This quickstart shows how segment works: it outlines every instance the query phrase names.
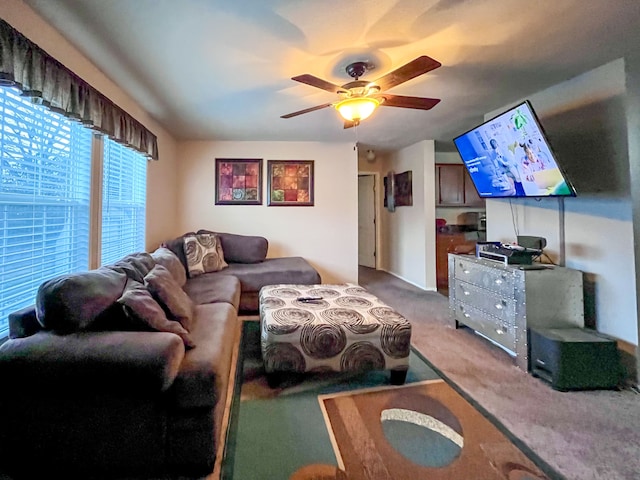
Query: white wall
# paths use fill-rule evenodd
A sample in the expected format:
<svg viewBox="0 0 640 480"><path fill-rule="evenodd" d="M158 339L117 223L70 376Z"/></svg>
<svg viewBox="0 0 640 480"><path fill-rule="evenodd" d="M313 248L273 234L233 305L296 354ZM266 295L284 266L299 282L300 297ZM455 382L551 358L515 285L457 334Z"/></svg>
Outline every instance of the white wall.
<svg viewBox="0 0 640 480"><path fill-rule="evenodd" d="M352 143L280 142L220 142L196 141L179 143L180 170L178 178L179 200L178 214L181 233L192 230L209 229L223 232L263 236L269 240L268 257L301 256L308 260L320 273L325 283L358 281L357 153ZM263 204L247 206L215 205L215 158L263 158ZM268 207L266 200L267 160L314 160L315 192L315 205L311 207Z"/></svg>
<svg viewBox="0 0 640 480"><path fill-rule="evenodd" d="M413 206L396 207L394 212L383 211L382 216L384 220L385 230L383 236L384 260L383 269L406 281L426 290L436 290L435 263L435 197L434 193L435 181L435 141L427 140L412 145L390 155L386 162L384 171L392 170L397 174L408 170L412 171Z"/></svg>
<svg viewBox="0 0 640 480"><path fill-rule="evenodd" d="M556 262L585 272L585 320L594 323L598 331L637 345L638 339L632 210L629 181L629 161L627 140L625 62L620 59L529 97L561 165L576 188L577 198L528 200L487 200L487 239L494 241L515 241L516 234L544 236L549 244L545 251ZM487 120L511 106L506 106L486 115Z"/></svg>
<svg viewBox="0 0 640 480"><path fill-rule="evenodd" d="M147 204L147 221L146 246L147 250L155 249L161 241L176 234L175 226L177 193L175 181L176 172L175 151L176 145L175 140L117 85L112 81L73 46L56 30L47 23L29 7L19 0L1 0L0 5L0 17L68 68L138 120L158 137L160 160L148 163Z"/></svg>

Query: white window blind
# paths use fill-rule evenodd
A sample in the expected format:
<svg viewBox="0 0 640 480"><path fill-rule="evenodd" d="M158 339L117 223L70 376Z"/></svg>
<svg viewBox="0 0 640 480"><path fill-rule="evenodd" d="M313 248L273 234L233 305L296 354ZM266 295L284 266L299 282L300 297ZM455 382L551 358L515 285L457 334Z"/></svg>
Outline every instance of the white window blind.
<svg viewBox="0 0 640 480"><path fill-rule="evenodd" d="M37 290L40 284L51 277L87 268L89 255L89 218L91 147L91 131L83 126L20 97L15 90L0 88L0 338L8 334L8 314L34 303Z"/></svg>
<svg viewBox="0 0 640 480"><path fill-rule="evenodd" d="M104 144L102 220L101 265L113 263L129 253L145 251L145 232L147 159L141 154L110 139L106 138Z"/></svg>

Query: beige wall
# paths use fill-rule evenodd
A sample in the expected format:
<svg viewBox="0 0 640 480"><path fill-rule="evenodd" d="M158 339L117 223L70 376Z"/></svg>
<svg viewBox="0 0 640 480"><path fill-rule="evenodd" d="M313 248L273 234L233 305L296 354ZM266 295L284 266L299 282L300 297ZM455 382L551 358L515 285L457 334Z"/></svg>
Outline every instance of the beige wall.
<svg viewBox="0 0 640 480"><path fill-rule="evenodd" d="M360 149L358 153L358 174L375 174L376 203L375 207L376 217L376 268L382 269L387 261L383 246L385 241L384 236L386 228L384 210L384 186L383 181L387 171L384 170L386 167L390 153L382 151L376 151L376 158L372 161L366 160L366 150Z"/></svg>
<svg viewBox="0 0 640 480"><path fill-rule="evenodd" d="M180 164L178 180L179 188L178 216L181 232L200 229L209 229L223 232L265 236L269 242L268 257L291 256L302 256L318 269L324 282L358 282L357 254L358 242L357 219L357 153L351 143L281 142L194 142L180 142L178 149ZM263 158L263 204L256 206L241 206L215 205L215 186L214 179L216 158ZM315 186L315 205L311 207L268 207L266 200L266 188L267 160L314 160Z"/></svg>
<svg viewBox="0 0 640 480"><path fill-rule="evenodd" d="M487 240L508 242L516 240L516 234L542 236L547 239L546 253L553 261L584 272L585 288L585 320L599 331L633 344L638 345L638 320L634 263L635 253L632 204L629 182L629 163L628 139L638 138L637 130L628 129L626 113L625 61L620 59L528 97L537 113L558 159L577 191L577 197L564 199L544 198L538 201L529 199L487 200ZM508 105L486 114L487 120L507 109Z"/></svg>
<svg viewBox="0 0 640 480"><path fill-rule="evenodd" d="M1 0L0 5L0 17L110 99L138 120L158 137L160 162L149 162L147 190L147 250L153 249L163 240L177 233L176 224L176 207L177 193L175 180L176 172L175 139L163 129L132 99L64 38L61 34L47 23L25 4L19 0Z"/></svg>
<svg viewBox="0 0 640 480"><path fill-rule="evenodd" d="M408 170L412 171L413 206L397 207L394 212L382 211L384 230L382 235L383 243L384 262L382 268L404 280L426 290L436 290L435 263L435 197L433 193L435 172L435 141L426 140L397 151L390 155L383 168L384 173L391 170L398 174Z"/></svg>

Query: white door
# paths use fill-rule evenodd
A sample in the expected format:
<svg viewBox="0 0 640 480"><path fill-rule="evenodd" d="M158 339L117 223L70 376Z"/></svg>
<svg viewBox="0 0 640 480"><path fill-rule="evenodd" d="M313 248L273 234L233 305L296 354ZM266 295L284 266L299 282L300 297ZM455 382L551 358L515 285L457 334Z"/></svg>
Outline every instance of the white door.
<svg viewBox="0 0 640 480"><path fill-rule="evenodd" d="M376 253L375 202L375 175L362 175L358 177L358 238L359 242L358 257L358 264L364 266L374 268L376 267L375 257Z"/></svg>

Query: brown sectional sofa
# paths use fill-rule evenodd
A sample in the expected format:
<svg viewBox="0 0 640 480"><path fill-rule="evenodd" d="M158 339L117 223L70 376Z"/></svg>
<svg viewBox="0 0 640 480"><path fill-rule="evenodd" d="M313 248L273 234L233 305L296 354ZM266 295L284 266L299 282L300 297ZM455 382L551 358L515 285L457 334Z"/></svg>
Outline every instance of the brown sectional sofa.
<svg viewBox="0 0 640 480"><path fill-rule="evenodd" d="M306 260L300 257L266 258L268 247L268 241L263 237L214 232L210 230L199 230L195 232L188 232L181 236L163 243L165 247L173 251L187 269L187 262L183 247L182 237L195 233L216 234L220 238L225 259L229 266L218 272L208 273L203 276L192 278L186 288L188 293L200 298L201 284L205 285L204 290L208 290L207 285L212 281L224 283L229 279L217 278L223 276L233 276L239 280L241 292L238 309L243 314L257 314L259 309L259 292L262 286L272 284L288 284L292 283L309 284L320 283L320 276L316 270L311 268Z"/></svg>
<svg viewBox="0 0 640 480"><path fill-rule="evenodd" d="M62 276L42 283L34 305L10 315L10 339L0 347L0 377L3 381L3 392L0 396L0 472L14 479L59 476L63 478L155 478L168 475L202 476L211 472L224 447L226 415L229 410L235 375L235 354L241 333L239 313L257 313L257 293L263 285L279 283L321 283L318 272L302 258L265 259L268 244L264 238L219 233L228 268L189 279L180 237L168 241L153 253L138 252L97 270ZM154 275L167 276L179 286L166 291L191 304L191 318L179 321L172 319L173 305L149 294ZM161 304L165 319L141 322L142 313L151 303ZM144 297L142 310L125 299Z"/></svg>

